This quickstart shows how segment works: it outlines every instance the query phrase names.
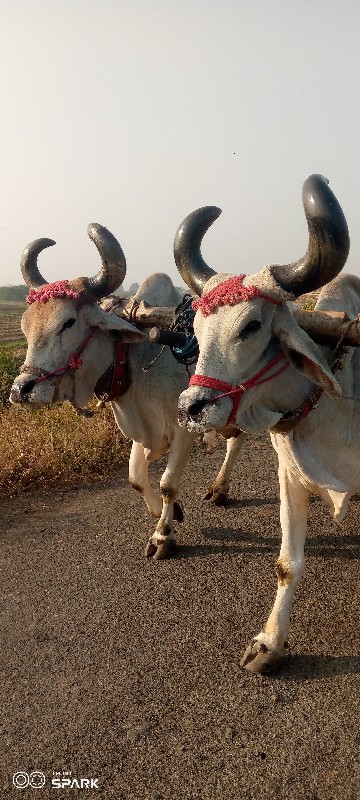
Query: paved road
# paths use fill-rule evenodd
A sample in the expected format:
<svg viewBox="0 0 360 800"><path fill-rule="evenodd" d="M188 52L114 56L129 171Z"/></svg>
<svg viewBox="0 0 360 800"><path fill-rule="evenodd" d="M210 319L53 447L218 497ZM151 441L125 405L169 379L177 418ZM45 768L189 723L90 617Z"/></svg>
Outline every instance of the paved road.
<svg viewBox="0 0 360 800"><path fill-rule="evenodd" d="M296 597L290 636L291 655L275 678L251 676L239 667L241 654L271 608L275 589L274 564L279 547L278 496L275 458L265 435L248 441L239 461L232 485L233 505L225 510L202 504L201 497L220 463L222 448L209 457L197 446L187 472L182 497L186 518L177 535L182 546L177 557L169 562L149 563L143 557L144 546L153 525L139 497L127 487L125 466L112 483L61 492L42 492L5 502L2 508L1 572L2 646L1 655L2 713L1 798L99 797L126 800L310 800L358 800L360 793L359 743L360 651L358 590L360 547L358 532L359 500L354 498L343 528L337 528L320 501L311 503L306 572ZM12 785L13 772L44 773L46 781L44 788L15 789ZM93 788L77 790L51 788L51 779L93 782ZM43 779L35 774L31 778L33 784Z"/></svg>

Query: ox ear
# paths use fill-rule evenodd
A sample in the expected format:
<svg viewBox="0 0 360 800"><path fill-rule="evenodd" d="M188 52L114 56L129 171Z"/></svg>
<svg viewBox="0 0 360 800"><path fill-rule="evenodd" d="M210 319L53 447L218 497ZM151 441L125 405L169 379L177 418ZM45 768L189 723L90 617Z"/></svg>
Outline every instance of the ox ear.
<svg viewBox="0 0 360 800"><path fill-rule="evenodd" d="M85 317L89 325L96 326L102 330L110 333L113 331L122 341L132 343L142 342L148 339L146 332L140 330L133 325L122 318L110 313L105 312L101 307L94 304L85 307Z"/></svg>
<svg viewBox="0 0 360 800"><path fill-rule="evenodd" d="M335 397L341 394L341 389L338 383L335 379L320 349L304 330L301 329L292 314L289 306L285 302L282 305L277 307L273 319L272 328L274 332L283 344L290 362L309 380L317 385L321 386L328 394Z"/></svg>

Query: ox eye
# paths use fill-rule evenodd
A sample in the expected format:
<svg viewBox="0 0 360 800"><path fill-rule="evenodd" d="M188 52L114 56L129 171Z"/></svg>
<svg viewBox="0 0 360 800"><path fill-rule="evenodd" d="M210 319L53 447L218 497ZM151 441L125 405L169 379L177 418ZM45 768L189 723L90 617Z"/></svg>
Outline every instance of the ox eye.
<svg viewBox="0 0 360 800"><path fill-rule="evenodd" d="M58 334L59 335L61 335L66 329L70 328L75 324L76 320L75 318L71 318L65 322L62 327Z"/></svg>
<svg viewBox="0 0 360 800"><path fill-rule="evenodd" d="M257 320L251 320L240 332L238 337L242 340L246 339L249 336L253 333L255 333L261 326L261 322Z"/></svg>

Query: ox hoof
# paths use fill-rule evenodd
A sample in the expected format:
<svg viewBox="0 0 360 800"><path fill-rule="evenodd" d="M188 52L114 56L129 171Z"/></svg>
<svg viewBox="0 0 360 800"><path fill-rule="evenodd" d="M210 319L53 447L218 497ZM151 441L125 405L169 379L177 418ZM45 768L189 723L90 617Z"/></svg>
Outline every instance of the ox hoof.
<svg viewBox="0 0 360 800"><path fill-rule="evenodd" d="M261 674L269 674L276 670L283 660L284 656L284 652L282 653L268 650L265 644L254 639L247 648L242 659L241 660L240 665L250 672Z"/></svg>
<svg viewBox="0 0 360 800"><path fill-rule="evenodd" d="M210 487L207 493L201 499L209 501L214 504L218 506L224 506L229 505L230 502L227 493L223 491L217 490L213 487Z"/></svg>
<svg viewBox="0 0 360 800"><path fill-rule="evenodd" d="M159 540L157 544L154 544L150 539L145 549L145 556L155 561L159 560L163 560L169 558L176 553L177 547L175 539L171 539L167 540Z"/></svg>
<svg viewBox="0 0 360 800"><path fill-rule="evenodd" d="M180 505L177 501L174 502L173 511L173 520L181 523L182 521L183 523L184 515L183 511Z"/></svg>

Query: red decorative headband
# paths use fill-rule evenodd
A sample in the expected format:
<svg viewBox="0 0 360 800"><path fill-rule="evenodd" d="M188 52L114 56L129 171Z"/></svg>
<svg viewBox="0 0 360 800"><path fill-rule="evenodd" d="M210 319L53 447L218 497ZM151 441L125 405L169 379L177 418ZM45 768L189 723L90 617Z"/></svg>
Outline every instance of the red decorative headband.
<svg viewBox="0 0 360 800"><path fill-rule="evenodd" d="M55 298L55 299L67 297L74 299L79 299L80 293L73 290L70 287L69 281L65 280L63 281L59 281L52 283L43 285L38 289L31 288L26 300L29 305L35 302L45 303L50 299Z"/></svg>
<svg viewBox="0 0 360 800"><path fill-rule="evenodd" d="M231 278L225 281L214 288L192 303L192 307L196 311L200 309L204 317L209 315L219 307L227 305L233 306L237 304L242 300L251 300L257 297L261 297L277 305L281 304L281 301L277 300L270 296L263 293L259 287L253 285L244 287L243 280L246 276L243 274Z"/></svg>

